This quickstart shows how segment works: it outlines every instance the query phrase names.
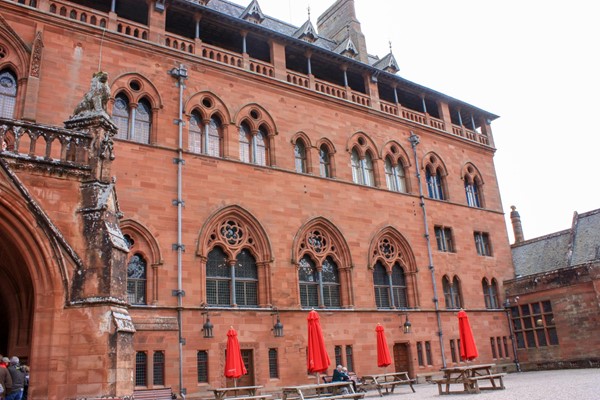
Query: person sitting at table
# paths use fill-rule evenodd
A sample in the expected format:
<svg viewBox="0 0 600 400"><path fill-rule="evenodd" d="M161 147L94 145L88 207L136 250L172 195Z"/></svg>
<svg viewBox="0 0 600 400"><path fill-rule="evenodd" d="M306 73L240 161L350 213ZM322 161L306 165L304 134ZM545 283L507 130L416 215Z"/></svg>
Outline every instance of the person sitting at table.
<svg viewBox="0 0 600 400"><path fill-rule="evenodd" d="M342 365L338 365L334 371L333 374L332 378L332 382L340 382L349 381L350 379L347 373L344 372L344 368ZM347 387L344 387L339 389L339 394L348 394L348 391Z"/></svg>

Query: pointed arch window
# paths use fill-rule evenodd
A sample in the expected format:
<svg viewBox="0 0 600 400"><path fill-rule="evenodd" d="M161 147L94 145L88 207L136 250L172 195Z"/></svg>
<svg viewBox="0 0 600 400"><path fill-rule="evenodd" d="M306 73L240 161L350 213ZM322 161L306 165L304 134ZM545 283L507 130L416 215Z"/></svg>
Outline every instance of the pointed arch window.
<svg viewBox="0 0 600 400"><path fill-rule="evenodd" d="M442 172L439 168L434 172L428 167L426 170L426 180L429 198L440 200L444 200L445 198L442 182Z"/></svg>
<svg viewBox="0 0 600 400"><path fill-rule="evenodd" d="M299 285L300 292L301 304L303 308L319 307L319 284L320 278L314 261L306 254L299 262L299 278L300 286Z"/></svg>
<svg viewBox="0 0 600 400"><path fill-rule="evenodd" d="M331 162L331 158L329 150L325 145L321 145L319 150L320 170L320 177L332 178Z"/></svg>
<svg viewBox="0 0 600 400"><path fill-rule="evenodd" d="M460 283L456 275L451 282L448 277L444 275L443 280L443 290L447 309L458 309L462 308L461 298L460 293Z"/></svg>
<svg viewBox="0 0 600 400"><path fill-rule="evenodd" d="M357 150L353 149L351 153L351 160L353 180L355 183L368 186L374 186L374 178L373 163L372 158L369 152L365 153L364 157L361 158Z"/></svg>
<svg viewBox="0 0 600 400"><path fill-rule="evenodd" d="M303 308L319 307L336 308L340 308L340 288L338 267L331 257L327 257L323 262L321 270L318 270L314 261L306 254L299 262L299 276L301 304Z"/></svg>
<svg viewBox="0 0 600 400"><path fill-rule="evenodd" d="M128 300L130 304L146 304L147 262L141 254L137 253L129 259L127 270L127 290Z"/></svg>
<svg viewBox="0 0 600 400"><path fill-rule="evenodd" d="M251 147L252 137L251 132L249 128L246 124L240 124L239 135L240 157L240 161L247 163L250 163Z"/></svg>
<svg viewBox="0 0 600 400"><path fill-rule="evenodd" d="M130 127L129 116L129 100L122 92L116 96L114 105L113 110L112 118L116 125L118 129L116 136L119 139L128 139L129 125Z"/></svg>
<svg viewBox="0 0 600 400"><path fill-rule="evenodd" d="M254 258L248 250L244 249L237 255L235 263L229 263L225 252L219 247L215 247L210 252L207 259L206 284L207 303L212 306L229 306L233 305L250 306L256 306L258 303L257 295L258 277L256 262Z"/></svg>
<svg viewBox="0 0 600 400"><path fill-rule="evenodd" d="M264 166L267 165L267 136L263 129L259 129L254 137L253 148L255 157L254 158L254 162L255 164Z"/></svg>
<svg viewBox="0 0 600 400"><path fill-rule="evenodd" d="M146 99L142 99L138 104L137 108L132 109L134 116L134 125L133 130L130 135L132 140L141 143L149 143L151 122L152 115L150 103Z"/></svg>
<svg viewBox="0 0 600 400"><path fill-rule="evenodd" d="M389 190L399 192L406 193L406 181L404 168L400 162L393 163L390 157L386 157L385 164L386 182Z"/></svg>
<svg viewBox="0 0 600 400"><path fill-rule="evenodd" d="M141 99L137 105L131 104L125 94L121 93L115 97L112 117L118 129L116 137L120 139L130 140L141 143L149 143L151 128L152 114L150 102L145 99Z"/></svg>
<svg viewBox="0 0 600 400"><path fill-rule="evenodd" d="M481 208L480 186L476 180L470 182L465 178L465 190L467 202L468 206L473 207Z"/></svg>
<svg viewBox="0 0 600 400"><path fill-rule="evenodd" d="M16 77L11 71L7 70L0 71L0 117L12 119L14 118L14 113L16 101L17 91L17 82Z"/></svg>
<svg viewBox="0 0 600 400"><path fill-rule="evenodd" d="M392 303L391 300L390 284L390 280L385 267L379 260L374 266L373 275L375 295L376 304L377 308L390 308Z"/></svg>
<svg viewBox="0 0 600 400"><path fill-rule="evenodd" d="M200 115L197 111L193 111L190 119L189 136L189 150L195 153L204 154L216 157L220 157L221 128L221 122L218 117L214 116L209 119L208 123L204 124Z"/></svg>
<svg viewBox="0 0 600 400"><path fill-rule="evenodd" d="M500 308L499 304L497 281L493 278L490 285L485 277L482 281L482 285L485 303L487 309L496 309Z"/></svg>
<svg viewBox="0 0 600 400"><path fill-rule="evenodd" d="M298 139L294 145L295 167L296 172L301 173L307 173L307 160L306 147L303 140Z"/></svg>

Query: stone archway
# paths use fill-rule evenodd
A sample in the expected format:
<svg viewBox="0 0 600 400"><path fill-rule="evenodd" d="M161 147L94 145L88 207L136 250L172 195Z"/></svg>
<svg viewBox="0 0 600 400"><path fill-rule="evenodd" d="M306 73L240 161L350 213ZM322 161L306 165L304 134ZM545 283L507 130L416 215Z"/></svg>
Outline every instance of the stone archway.
<svg viewBox="0 0 600 400"><path fill-rule="evenodd" d="M0 309L4 311L0 315L0 354L10 357L14 355L19 357L23 363L29 364L31 346L34 300L34 289L32 279L23 256L19 250L22 246L14 242L16 238L12 237L5 231L0 231Z"/></svg>

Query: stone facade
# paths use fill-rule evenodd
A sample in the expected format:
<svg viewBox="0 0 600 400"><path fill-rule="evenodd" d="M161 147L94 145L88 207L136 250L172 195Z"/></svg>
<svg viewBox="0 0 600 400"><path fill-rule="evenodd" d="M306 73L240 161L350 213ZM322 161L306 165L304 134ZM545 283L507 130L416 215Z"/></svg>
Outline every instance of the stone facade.
<svg viewBox="0 0 600 400"><path fill-rule="evenodd" d="M0 318L0 352L22 357L32 368L30 399L57 399L130 395L135 388L169 387L192 398L210 395L209 388L233 384L223 377L227 329L236 327L248 372L237 384L261 384L268 393L286 385L315 382L306 371L306 317L310 308L318 309L331 362L347 364L359 375L377 372L375 326L383 324L394 360L390 369L407 370L412 377L430 376L445 365L457 363L458 306L468 311L482 362L511 365L509 330L502 305L503 281L515 276L493 161L495 151L490 124L496 115L406 80L376 66L379 58L367 55L351 0L333 3L326 21L335 39L321 36L310 42L293 37L298 28L220 0L147 2L147 9L116 0L116 8L90 8L90 2L40 0L31 4L0 0L0 73L16 94L3 95L3 101L14 101L13 114L0 120L0 239L0 308L8 311ZM109 101L88 101L86 110L78 107L99 67L108 76ZM341 54L344 29L333 29L339 9L360 55L352 59ZM285 334L276 338L272 329L278 316ZM211 321L213 338L202 330ZM402 333L408 318L413 332ZM409 137L420 139L413 149Z"/></svg>
<svg viewBox="0 0 600 400"><path fill-rule="evenodd" d="M516 338L518 360L524 369L563 368L570 367L597 367L600 363L600 341L597 334L600 324L599 282L600 264L599 237L600 231L600 209L580 214L574 212L572 228L536 238L515 242L512 247L516 278L504 282ZM513 223L521 224L519 217Z"/></svg>

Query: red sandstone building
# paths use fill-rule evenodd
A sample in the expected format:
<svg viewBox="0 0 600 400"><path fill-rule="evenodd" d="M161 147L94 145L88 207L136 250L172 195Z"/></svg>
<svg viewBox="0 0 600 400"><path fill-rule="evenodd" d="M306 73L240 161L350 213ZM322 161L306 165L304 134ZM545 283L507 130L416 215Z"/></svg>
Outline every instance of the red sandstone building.
<svg viewBox="0 0 600 400"><path fill-rule="evenodd" d="M517 360L524 369L600 367L600 304L598 300L600 289L600 209L582 213L574 213L571 228L525 241L519 215L514 206L511 214L516 242L511 246L515 271L515 278L505 281L506 305L510 311L511 326L514 331Z"/></svg>
<svg viewBox="0 0 600 400"><path fill-rule="evenodd" d="M377 372L375 326L382 323L395 361L389 369L409 371L410 376L423 378L460 361L456 313L460 307L468 311L480 352L479 361L512 364L511 345L503 301L503 281L514 276L493 160L495 149L490 125L496 115L402 78L392 53L380 58L368 54L352 0L338 0L315 22L296 27L266 16L254 0L245 8L220 0L132 1L0 0L0 142L0 310L0 353L22 357L32 368L30 399L56 399L130 395L135 388L169 387L192 398L206 395L209 388L232 384L223 377L225 334L231 325L237 330L248 373L237 385L257 383L274 392L284 385L315 382L306 371L306 315L317 308L332 363L346 365L360 375ZM413 332L402 332L409 321Z"/></svg>

